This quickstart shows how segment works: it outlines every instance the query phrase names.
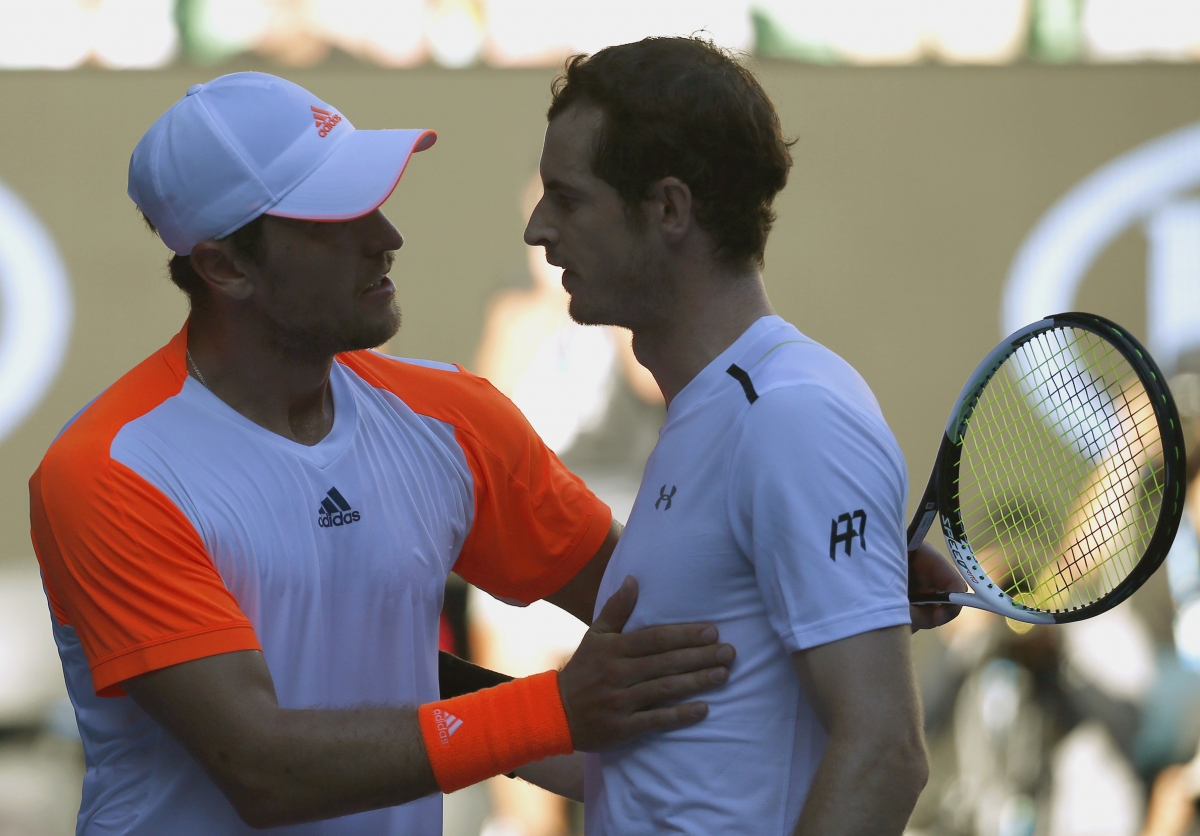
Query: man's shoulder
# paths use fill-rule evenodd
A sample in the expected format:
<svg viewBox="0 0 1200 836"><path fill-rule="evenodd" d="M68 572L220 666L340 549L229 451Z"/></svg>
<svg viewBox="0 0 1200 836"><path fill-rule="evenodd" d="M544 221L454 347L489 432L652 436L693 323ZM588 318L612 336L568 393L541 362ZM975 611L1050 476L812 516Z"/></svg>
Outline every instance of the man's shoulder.
<svg viewBox="0 0 1200 836"><path fill-rule="evenodd" d="M757 396L742 416L739 436L742 452L769 461L776 457L779 449L813 445L830 448L863 447L878 451L895 463L898 470L903 469L903 458L893 434L870 387L852 365L830 349L806 337L793 327L784 323L786 327L776 328L770 338L761 342L747 359L747 377Z"/></svg>
<svg viewBox="0 0 1200 836"><path fill-rule="evenodd" d="M85 479L105 469L110 460L113 441L123 428L150 412L181 391L186 379L186 370L182 364L182 351L178 337L148 357L116 381L83 408L65 424L49 447L39 467L43 480L68 479L76 480Z"/></svg>
<svg viewBox="0 0 1200 836"><path fill-rule="evenodd" d="M519 410L484 378L470 372L458 365L434 361L395 357L374 351L358 351L341 354L337 359L342 365L367 384L395 396L416 414L450 424L458 430L482 440L512 434L523 436L532 432Z"/></svg>
<svg viewBox="0 0 1200 836"><path fill-rule="evenodd" d="M343 353L337 356L337 361L359 379L371 386L393 395L418 414L458 423L461 418L474 412L490 399L494 390L484 379L470 373L459 365L431 360L398 357L368 350Z"/></svg>
<svg viewBox="0 0 1200 836"><path fill-rule="evenodd" d="M804 335L788 323L781 323L746 353L744 372L758 399L778 392L768 400L783 408L818 414L840 406L882 418L878 403L865 380L851 364L831 349Z"/></svg>

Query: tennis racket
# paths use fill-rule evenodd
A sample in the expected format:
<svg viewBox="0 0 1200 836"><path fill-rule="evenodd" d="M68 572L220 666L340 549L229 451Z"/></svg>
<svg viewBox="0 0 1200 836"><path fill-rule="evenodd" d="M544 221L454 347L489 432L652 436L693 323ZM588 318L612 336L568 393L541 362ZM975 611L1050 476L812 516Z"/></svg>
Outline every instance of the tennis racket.
<svg viewBox="0 0 1200 836"><path fill-rule="evenodd" d="M1114 607L1138 589L1163 562L1180 523L1185 487L1185 451L1177 410L1162 374L1146 350L1125 329L1097 315L1066 312L1028 325L1008 337L981 362L964 387L951 412L929 482L907 534L909 551L917 549L937 516L953 560L972 592L909 596L915 604L945 603L975 607L1031 624L1067 623L1092 617Z"/></svg>

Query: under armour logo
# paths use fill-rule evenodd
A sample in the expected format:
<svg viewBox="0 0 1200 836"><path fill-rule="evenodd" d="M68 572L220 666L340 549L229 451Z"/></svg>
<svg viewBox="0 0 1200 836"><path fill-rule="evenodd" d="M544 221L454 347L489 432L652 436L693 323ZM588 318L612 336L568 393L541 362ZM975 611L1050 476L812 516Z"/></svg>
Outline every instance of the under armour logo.
<svg viewBox="0 0 1200 836"><path fill-rule="evenodd" d="M664 484L660 489L660 495L655 503L656 511L664 501L666 503L662 510L669 510L672 504L673 498L677 490L676 486L672 485L669 494L667 491L667 486Z"/></svg>
<svg viewBox="0 0 1200 836"><path fill-rule="evenodd" d="M844 513L835 519L831 519L831 529L829 555L832 560L836 561L836 548L839 543L844 543L844 554L850 556L854 539L858 537L861 548L865 549L865 532L867 517L865 510L860 509L850 513ZM855 520L861 520L856 531ZM845 523L845 531L840 530Z"/></svg>

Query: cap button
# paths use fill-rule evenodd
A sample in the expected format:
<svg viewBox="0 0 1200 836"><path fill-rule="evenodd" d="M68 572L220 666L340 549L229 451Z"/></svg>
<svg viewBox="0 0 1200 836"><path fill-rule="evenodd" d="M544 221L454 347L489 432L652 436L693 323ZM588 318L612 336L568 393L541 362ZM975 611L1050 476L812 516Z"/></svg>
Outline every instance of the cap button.
<svg viewBox="0 0 1200 836"><path fill-rule="evenodd" d="M186 95L190 96L195 94L202 90L204 86L201 82L193 85L186 91Z"/></svg>

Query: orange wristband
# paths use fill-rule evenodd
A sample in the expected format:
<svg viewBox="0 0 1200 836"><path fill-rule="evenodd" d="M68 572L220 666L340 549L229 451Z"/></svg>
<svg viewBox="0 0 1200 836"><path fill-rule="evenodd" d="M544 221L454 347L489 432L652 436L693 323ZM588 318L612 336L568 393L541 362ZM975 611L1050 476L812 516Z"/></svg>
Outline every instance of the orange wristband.
<svg viewBox="0 0 1200 836"><path fill-rule="evenodd" d="M439 787L447 794L496 775L508 773L525 764L551 756L572 753L574 748L558 685L557 672L549 671L450 699L423 705L418 709L418 718L428 756Z"/></svg>

